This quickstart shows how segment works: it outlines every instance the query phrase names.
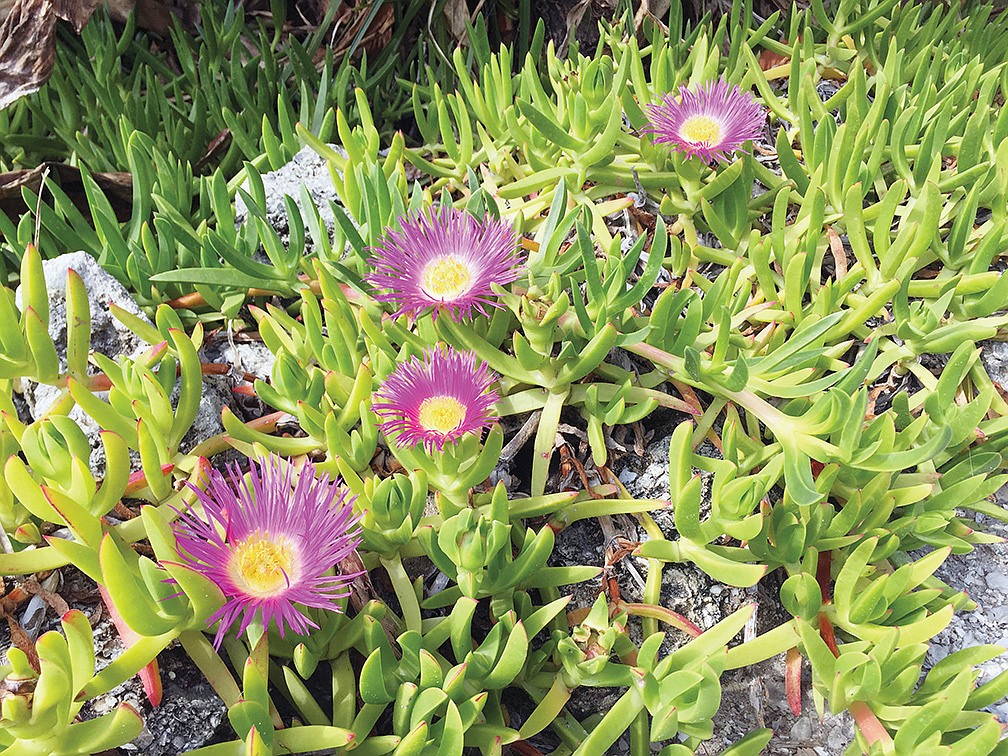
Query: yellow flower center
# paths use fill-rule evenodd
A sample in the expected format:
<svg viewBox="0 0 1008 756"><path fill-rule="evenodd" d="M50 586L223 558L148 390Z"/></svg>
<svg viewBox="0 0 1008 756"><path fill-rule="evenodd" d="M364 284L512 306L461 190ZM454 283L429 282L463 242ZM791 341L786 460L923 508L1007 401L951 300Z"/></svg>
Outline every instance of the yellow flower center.
<svg viewBox="0 0 1008 756"><path fill-rule="evenodd" d="M425 292L432 297L443 300L454 299L469 290L472 280L472 271L465 261L454 255L444 255L429 262L424 268L421 275L421 285Z"/></svg>
<svg viewBox="0 0 1008 756"><path fill-rule="evenodd" d="M257 598L266 598L276 596L288 587L294 566L294 551L285 537L270 539L257 533L236 545L230 561L229 570L232 577L242 591Z"/></svg>
<svg viewBox="0 0 1008 756"><path fill-rule="evenodd" d="M425 430L446 434L458 428L465 417L466 411L464 405L454 397L443 395L426 398L421 404L419 411L419 421Z"/></svg>
<svg viewBox="0 0 1008 756"><path fill-rule="evenodd" d="M722 125L716 120L706 115L693 115L684 121L680 130L681 136L691 143L701 143L712 144L720 141L722 134Z"/></svg>

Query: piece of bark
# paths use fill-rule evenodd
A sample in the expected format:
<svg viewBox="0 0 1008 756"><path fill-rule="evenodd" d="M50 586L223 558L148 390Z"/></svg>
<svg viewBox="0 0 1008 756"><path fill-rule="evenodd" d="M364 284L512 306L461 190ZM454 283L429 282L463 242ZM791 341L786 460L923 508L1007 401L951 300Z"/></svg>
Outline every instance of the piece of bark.
<svg viewBox="0 0 1008 756"><path fill-rule="evenodd" d="M90 211L80 172L76 167L60 163L47 162L31 169L0 173L0 210L10 218L19 218L24 212L35 209L26 207L22 194L22 188L26 187L37 195L46 176L55 178L62 189L86 218L90 219ZM120 221L130 220L132 209L132 176L128 173L99 173L90 174L104 193Z"/></svg>

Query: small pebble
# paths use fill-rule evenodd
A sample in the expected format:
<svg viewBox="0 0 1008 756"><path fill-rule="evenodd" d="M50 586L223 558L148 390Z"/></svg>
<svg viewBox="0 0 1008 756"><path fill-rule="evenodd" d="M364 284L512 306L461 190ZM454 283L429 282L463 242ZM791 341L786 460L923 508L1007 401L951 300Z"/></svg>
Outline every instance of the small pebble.
<svg viewBox="0 0 1008 756"><path fill-rule="evenodd" d="M1008 574L1001 571L992 571L985 576L986 583L990 589L1008 593Z"/></svg>
<svg viewBox="0 0 1008 756"><path fill-rule="evenodd" d="M844 727L833 727L830 731L827 737L827 745L832 753L839 753L849 743L849 736Z"/></svg>
<svg viewBox="0 0 1008 756"><path fill-rule="evenodd" d="M812 735L812 723L808 717L800 717L792 726L790 730L790 739L801 742L809 740Z"/></svg>
<svg viewBox="0 0 1008 756"><path fill-rule="evenodd" d="M651 464L645 472L645 475L655 480L660 480L663 476L664 471L664 466L657 464Z"/></svg>

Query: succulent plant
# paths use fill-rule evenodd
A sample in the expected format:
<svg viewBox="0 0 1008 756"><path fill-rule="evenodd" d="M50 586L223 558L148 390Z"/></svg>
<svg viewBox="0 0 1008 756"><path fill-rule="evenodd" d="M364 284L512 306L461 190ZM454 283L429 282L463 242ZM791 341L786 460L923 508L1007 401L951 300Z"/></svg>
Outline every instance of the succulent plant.
<svg viewBox="0 0 1008 756"><path fill-rule="evenodd" d="M994 540L975 517L1008 519L991 497L1005 482L1008 404L981 360L982 342L1004 337L1008 117L1003 114L1008 17L871 0L812 6L758 21L744 3L686 30L677 4L664 25L623 16L603 25L597 51L562 54L538 32L526 45L491 50L485 24L393 99L375 95L388 72L312 63L321 35L301 41L247 28L239 9L209 23L199 44L173 34L179 69L167 96L151 84L167 73L116 61L146 48L98 22L81 41L94 60L62 54L52 92L92 91L102 72L126 103L113 127L108 93L59 113L43 91L0 117L0 131L34 114L80 162L88 213L47 182L48 204L26 190L30 213L0 222L22 289L0 291L0 574L31 575L75 564L98 589L128 649L97 673L87 619L71 610L55 631L11 649L0 694L0 744L8 753L91 753L130 741L142 724L130 707L84 722L80 705L138 673L157 702L156 656L176 639L225 703L235 739L195 751L207 755L339 749L366 754L491 754L550 729L562 753L594 756L623 741L632 755L691 753L714 736L723 673L784 654L788 703L798 710L806 661L817 707L854 716L857 748L870 753L996 753L1003 747L1003 727L984 709L1005 696L1008 673L978 685L978 667L1002 651L992 645L960 650L924 671L928 643L973 601L935 576L946 560ZM41 255L87 248L147 305L154 322L113 310L149 347L114 359L90 350L91 306L79 276L67 274L65 356L57 350ZM251 420L225 408L224 434L184 445L204 393L200 351L211 323L257 331L276 362L251 388L271 413ZM717 582L748 589L774 573L785 622L757 635L748 604L704 630L662 604L666 564L691 564ZM286 200L288 242L269 224L262 169L279 167L305 143L327 160L336 194L331 231L306 193ZM618 475L641 424L669 426L668 497L635 498ZM608 540L604 566L556 564L557 534L583 519L633 518L628 534ZM92 174L128 166L136 200L123 223ZM610 709L580 720L569 705L578 687L621 688ZM56 400L36 418L19 417L14 396L30 381L54 388ZM610 569L619 557L646 571L638 600L622 596ZM193 148L227 126L234 140L207 175ZM210 458L227 449L263 464L228 484ZM381 121L408 95L421 144ZM81 412L99 426L105 474L92 472ZM758 754L772 735L759 728L724 752ZM36 131L4 148L9 159L27 157ZM588 606L573 605L567 586L590 581ZM237 227L232 203L240 194L250 215ZM157 92L146 109L132 93L137 86Z"/></svg>

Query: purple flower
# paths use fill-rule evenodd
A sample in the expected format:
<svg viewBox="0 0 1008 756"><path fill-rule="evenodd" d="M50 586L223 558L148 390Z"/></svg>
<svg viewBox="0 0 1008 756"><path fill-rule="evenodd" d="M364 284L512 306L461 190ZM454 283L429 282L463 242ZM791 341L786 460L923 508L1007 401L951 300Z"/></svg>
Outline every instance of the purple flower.
<svg viewBox="0 0 1008 756"><path fill-rule="evenodd" d="M239 635L258 614L264 627L275 621L282 638L286 627L303 636L315 623L294 605L340 612L337 601L348 596L347 584L361 573L327 575L336 564L352 554L360 541L358 531L351 531L358 519L344 490L326 476L316 479L314 465L306 463L295 482L292 467L275 455L252 465L246 481L236 463L227 476L213 469L205 491L193 487L204 512L201 517L191 510L182 513L174 526L177 546L184 563L203 574L219 586L226 598L224 606L209 619L210 624L220 620L214 643L218 648L226 632L241 617Z"/></svg>
<svg viewBox="0 0 1008 756"><path fill-rule="evenodd" d="M401 231L388 230L382 243L373 249L368 262L375 269L365 277L374 288L386 290L376 296L377 300L391 302L397 308L394 318L404 313L415 319L431 307L435 320L439 313L446 312L455 320L471 318L473 308L486 316L486 305L497 307L491 284L507 285L518 277L520 264L516 234L508 223L488 218L481 222L466 211L444 207L401 220Z"/></svg>
<svg viewBox="0 0 1008 756"><path fill-rule="evenodd" d="M745 141L756 138L760 134L766 115L765 109L748 94L741 92L738 87L722 79L702 84L696 92L680 86L678 103L670 94L663 95L663 103L646 106L650 125L645 131L652 134L654 143L668 143L688 156L696 155L708 162L714 159L724 159L730 153L742 146Z"/></svg>
<svg viewBox="0 0 1008 756"><path fill-rule="evenodd" d="M422 361L414 356L409 363L399 365L379 389L379 397L385 401L373 405L373 409L383 418L382 431L387 434L397 434L395 441L399 446L415 446L422 443L429 452L436 447L440 452L446 443L453 442L468 433L478 433L493 423L491 410L498 397L490 388L494 379L485 361L477 366L475 356L439 346L424 352Z"/></svg>

